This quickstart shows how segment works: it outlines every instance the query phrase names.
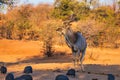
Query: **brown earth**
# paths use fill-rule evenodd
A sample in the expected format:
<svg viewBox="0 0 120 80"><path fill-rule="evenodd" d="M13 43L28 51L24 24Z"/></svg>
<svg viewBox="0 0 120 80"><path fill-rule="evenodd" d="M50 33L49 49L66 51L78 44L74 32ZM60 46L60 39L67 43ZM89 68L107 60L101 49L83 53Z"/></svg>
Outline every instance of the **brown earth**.
<svg viewBox="0 0 120 80"><path fill-rule="evenodd" d="M66 46L54 46L55 48L55 54L54 56L49 58L45 57L43 57L42 44L42 42L38 41L26 41L8 40L0 40L0 62L5 62L8 69L8 73L12 71L15 75L16 76L22 75L23 74L23 70L25 66L30 65L32 66L34 71L32 75L34 80L54 80L56 75L60 74L64 74L64 76L69 68L73 68L72 61L72 57L70 49L65 45ZM107 80L107 74L111 73L115 75L116 79L116 80L120 80L120 48L116 49L102 48L89 48L88 46L86 53L85 59L84 60L85 68L86 72L76 72L77 74L75 78L69 77L70 80L92 80L92 78L98 78L98 80ZM4 80L5 76L5 75L0 74L0 80ZM60 69L60 72L56 72L57 69ZM87 73L89 72L90 74Z"/></svg>

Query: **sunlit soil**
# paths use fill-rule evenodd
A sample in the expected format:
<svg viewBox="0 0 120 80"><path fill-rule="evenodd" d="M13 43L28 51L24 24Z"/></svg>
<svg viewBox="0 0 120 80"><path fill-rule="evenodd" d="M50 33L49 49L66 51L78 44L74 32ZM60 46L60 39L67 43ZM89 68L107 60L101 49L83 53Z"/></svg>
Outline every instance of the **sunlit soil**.
<svg viewBox="0 0 120 80"><path fill-rule="evenodd" d="M0 40L0 62L5 62L8 69L8 72L15 72L15 75L20 74L18 75L22 74L22 72L25 66L30 65L32 66L35 72L33 73L34 79L35 80L52 80L56 75L60 74L52 71L59 69L64 70L60 73L62 74L65 74L65 71L69 69L69 68L73 68L72 60L72 56L71 51L66 45L60 46L56 45L55 48L55 56L54 56L51 58L43 57L43 55L42 42L38 41L29 41L7 40ZM106 72L106 73L110 71L110 72L115 74L119 74L120 71L120 48L116 49L104 48L90 48L88 47L86 51L86 53L85 58L83 63L85 64L85 69L89 71L97 72L97 68L104 68L109 70L107 71ZM91 74L84 73L77 73L78 77L77 76L76 80L82 79L84 80L88 80L90 79L86 79L86 76L90 76ZM100 78L101 75L95 75L93 73L91 79L93 76L93 75L99 77L99 78L99 80L103 80ZM38 74L43 74L41 73L45 73L44 75L40 77ZM2 80L5 76L2 75L2 77L0 77L0 80ZM51 79L46 79L45 76L49 77L53 78ZM54 72L53 73L52 77L48 74L51 73ZM107 78L107 77L102 75L103 79ZM99 72L103 73L101 69ZM72 78L70 78L70 80L75 80ZM120 80L119 78L115 80ZM85 79L82 78L82 76L85 78ZM118 71L119 69L119 72L116 71ZM37 75L39 76L34 76ZM116 67L117 65L117 69ZM112 66L112 70L111 68ZM43 71L40 71L41 70ZM115 71L112 71L113 70Z"/></svg>
<svg viewBox="0 0 120 80"><path fill-rule="evenodd" d="M43 57L43 53L42 42L38 41L25 41L9 40L0 40L0 61L3 62L15 62L19 61L24 60L27 58L35 56ZM106 64L104 65L109 64L120 64L120 48L118 49L101 48L90 48L88 47L86 51L85 60L84 59L84 64ZM56 51L55 55L56 54L58 53L59 55L61 51L63 53L63 55L67 55L67 54L72 56L71 50L65 45L63 46L55 46L55 53ZM67 59L66 57L65 60Z"/></svg>

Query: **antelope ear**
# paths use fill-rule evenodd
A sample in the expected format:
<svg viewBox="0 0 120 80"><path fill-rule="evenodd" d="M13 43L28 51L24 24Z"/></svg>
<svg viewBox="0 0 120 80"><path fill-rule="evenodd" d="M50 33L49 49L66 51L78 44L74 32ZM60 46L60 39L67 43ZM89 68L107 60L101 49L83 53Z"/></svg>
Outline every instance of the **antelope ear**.
<svg viewBox="0 0 120 80"><path fill-rule="evenodd" d="M56 31L59 31L60 28L57 28Z"/></svg>
<svg viewBox="0 0 120 80"><path fill-rule="evenodd" d="M57 28L56 31L61 31L62 29L61 28Z"/></svg>

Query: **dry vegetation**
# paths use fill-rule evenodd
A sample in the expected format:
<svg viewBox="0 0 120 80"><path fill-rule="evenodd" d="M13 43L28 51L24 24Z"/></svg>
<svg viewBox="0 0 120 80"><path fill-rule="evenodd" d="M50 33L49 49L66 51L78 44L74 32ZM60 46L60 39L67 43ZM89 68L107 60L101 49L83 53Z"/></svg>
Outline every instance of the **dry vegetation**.
<svg viewBox="0 0 120 80"><path fill-rule="evenodd" d="M43 49L42 47L43 43L39 41L26 41L10 40L0 40L0 56L1 54L0 59L0 61L11 63L19 62L24 61L22 62L27 61L27 59L39 60L43 60L44 63L45 62L47 62L47 57L44 57L43 54ZM88 46L87 50L84 63L87 64L99 64L110 65L108 64L113 65L113 64L115 65L120 64L119 62L120 60L119 56L120 54L119 55L120 50L119 48L117 49L101 48L89 48ZM71 55L72 55L70 50L67 46L63 45L61 46L54 46L54 48L55 52L53 57L52 58L48 58L48 63L51 62L51 63L58 62L68 62L68 63L72 61L71 59ZM64 57L68 57L67 59ZM38 61L41 63L42 61ZM35 62L34 60L33 62ZM64 56L65 55L67 56ZM34 59L35 58L37 59ZM44 60L45 58L45 61ZM50 60L52 61L49 61Z"/></svg>
<svg viewBox="0 0 120 80"><path fill-rule="evenodd" d="M30 4L26 4L19 6L14 6L15 3L11 4L4 2L4 0L0 0L5 4L9 5L11 7L6 14L0 13L0 62L5 62L9 72L14 72L16 76L21 74L22 71L25 66L30 65L32 66L35 72L33 73L34 79L35 80L53 80L57 74L65 74L66 70L67 70L73 66L71 62L72 62L72 56L71 51L66 45L63 37L62 37L55 32L58 27L62 27L62 21L69 20L70 15L75 14L75 16L76 22L73 22L71 27L75 31L79 31L84 35L87 40L88 48L87 46L87 51L85 57L84 63L85 65L85 70L90 71L102 73L112 73L116 75L116 80L120 80L120 74L119 76L120 67L119 69L120 63L120 47L120 6L118 6L118 10L117 11L115 6L117 3L113 3L113 5L101 5L98 0L89 0L92 2L85 2L88 0L81 0L84 2L75 2L78 0L55 0L55 1L54 5L45 4L41 4L34 6ZM81 79L84 80L89 80L96 77L100 80L104 80L107 78L106 75L89 74L85 73L77 73L78 78L75 78L77 80ZM57 69L60 69L65 70L60 73L54 72L51 72ZM0 74L0 80L1 80L6 76ZM70 80L74 80L75 79L74 78L70 78ZM92 10L90 7L91 5L93 8ZM120 5L120 2L117 4ZM15 0L11 0L9 1L13 1ZM100 5L98 6L95 5Z"/></svg>
<svg viewBox="0 0 120 80"><path fill-rule="evenodd" d="M109 47L115 48L118 48L120 44L120 43L117 42L120 40L120 12L118 8L117 12L115 9L114 11L114 5L106 6L108 5L95 6L96 4L98 5L99 0L96 1L98 2L92 2L91 4L88 2L79 2L67 0L62 0L60 1L56 0L54 5L42 4L40 4L36 6L29 4L18 6L17 6L13 8L5 14L0 13L0 38L3 39L22 40L40 40L44 42L46 42L45 38L48 39L50 39L51 37L50 43L59 41L58 37L59 37L55 31L57 27L61 27L62 25L62 21L67 20L69 20L69 18L71 14L75 14L75 17L76 21L72 26L75 31L79 31L83 33L83 34L86 38L88 42L89 46L97 47L101 46L104 47L108 47L107 45L109 44ZM90 9L90 5L94 7L93 9ZM118 3L114 3L112 4L116 4ZM54 42L53 40L54 38Z"/></svg>
<svg viewBox="0 0 120 80"><path fill-rule="evenodd" d="M65 45L57 46L59 45L54 46L55 53L56 52L53 57L44 57L43 54L43 46L42 48L43 43L39 41L32 41L20 40L22 41L16 40L10 40L2 39L4 40L0 40L0 60L1 62L5 62L8 69L8 72L14 72L15 76L21 75L23 70L25 66L30 65L33 67L34 71L33 76L34 80L39 80L37 79L44 80L50 80L54 79L56 75L61 74L65 74L68 69L73 67L72 63L72 57L70 49ZM119 59L120 53L119 55L120 49L120 48L116 49L102 48L89 48L88 46L84 62L86 71L90 71L96 74L92 74L82 73L77 72L77 77L75 78L68 77L71 79L69 80L74 80L74 79L78 80L80 79L85 80L90 80L90 79L95 78L102 80L107 78L106 75L99 75L99 73L114 73L112 74L118 75L119 73L120 57ZM57 69L61 69L63 71L61 72L55 72L53 71ZM2 75L0 74L1 75L0 78L1 80L4 79L4 75ZM119 80L119 76L116 76L116 80ZM89 77L89 79L88 79L88 75ZM97 71L98 73L96 73ZM50 75L51 74L53 75Z"/></svg>

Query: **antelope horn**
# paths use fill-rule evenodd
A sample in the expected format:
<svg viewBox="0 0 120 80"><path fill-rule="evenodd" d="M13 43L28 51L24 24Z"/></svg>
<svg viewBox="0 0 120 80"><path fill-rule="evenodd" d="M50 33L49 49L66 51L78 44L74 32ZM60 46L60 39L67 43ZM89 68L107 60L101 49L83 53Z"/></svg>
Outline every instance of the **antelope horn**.
<svg viewBox="0 0 120 80"><path fill-rule="evenodd" d="M77 15L73 14L72 14L69 19L69 20L64 21L63 25L64 24L70 24L70 23L75 21L75 16Z"/></svg>

